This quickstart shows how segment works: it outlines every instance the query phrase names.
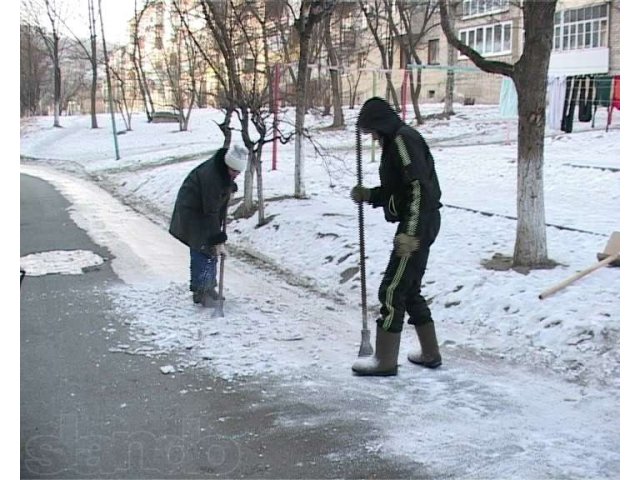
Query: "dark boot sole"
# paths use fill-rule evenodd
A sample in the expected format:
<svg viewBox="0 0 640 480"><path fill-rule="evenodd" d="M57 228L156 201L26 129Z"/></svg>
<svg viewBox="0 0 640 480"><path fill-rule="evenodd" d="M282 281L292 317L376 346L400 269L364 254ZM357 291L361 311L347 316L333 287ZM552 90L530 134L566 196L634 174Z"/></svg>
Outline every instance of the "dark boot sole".
<svg viewBox="0 0 640 480"><path fill-rule="evenodd" d="M396 368L391 370L380 372L374 372L376 371L368 372L363 372L352 369L353 373L357 376L396 376L397 374L397 366Z"/></svg>
<svg viewBox="0 0 640 480"><path fill-rule="evenodd" d="M410 358L408 358L409 361L414 364L422 366L427 368L434 369L439 367L442 365L442 361L440 360L429 362L415 361Z"/></svg>

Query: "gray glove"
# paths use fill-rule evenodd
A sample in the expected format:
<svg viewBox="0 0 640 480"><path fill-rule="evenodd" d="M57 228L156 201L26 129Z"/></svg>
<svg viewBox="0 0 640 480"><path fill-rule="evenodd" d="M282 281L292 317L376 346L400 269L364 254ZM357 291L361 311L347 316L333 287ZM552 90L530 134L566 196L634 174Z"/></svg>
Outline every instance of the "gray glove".
<svg viewBox="0 0 640 480"><path fill-rule="evenodd" d="M227 256L227 251L224 243L220 243L220 244L215 245L212 247L212 251L213 255L218 256Z"/></svg>
<svg viewBox="0 0 640 480"><path fill-rule="evenodd" d="M369 202L371 195L371 189L364 187L360 186L356 186L352 188L350 195L352 200L356 203Z"/></svg>
<svg viewBox="0 0 640 480"><path fill-rule="evenodd" d="M420 241L417 237L409 235L404 233L400 233L394 237L394 246L395 254L400 257L410 256L414 252L418 249L420 245Z"/></svg>

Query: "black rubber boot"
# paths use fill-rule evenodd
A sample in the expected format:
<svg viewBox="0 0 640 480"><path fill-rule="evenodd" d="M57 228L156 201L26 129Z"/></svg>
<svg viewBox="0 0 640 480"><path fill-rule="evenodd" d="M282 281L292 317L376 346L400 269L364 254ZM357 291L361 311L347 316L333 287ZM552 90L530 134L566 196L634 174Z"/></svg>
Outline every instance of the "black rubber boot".
<svg viewBox="0 0 640 480"><path fill-rule="evenodd" d="M203 292L199 290L195 290L197 291L193 291L193 302L194 304L198 304L202 302L203 296Z"/></svg>
<svg viewBox="0 0 640 480"><path fill-rule="evenodd" d="M376 334L376 344L374 356L368 357L360 358L353 364L352 369L356 375L367 376L392 376L397 375L397 363L401 334L388 332L378 326Z"/></svg>
<svg viewBox="0 0 640 480"><path fill-rule="evenodd" d="M433 322L429 322L425 324L416 326L416 331L422 350L409 353L408 358L409 361L416 364L422 365L428 368L436 368L442 365L442 361L435 331L435 327Z"/></svg>

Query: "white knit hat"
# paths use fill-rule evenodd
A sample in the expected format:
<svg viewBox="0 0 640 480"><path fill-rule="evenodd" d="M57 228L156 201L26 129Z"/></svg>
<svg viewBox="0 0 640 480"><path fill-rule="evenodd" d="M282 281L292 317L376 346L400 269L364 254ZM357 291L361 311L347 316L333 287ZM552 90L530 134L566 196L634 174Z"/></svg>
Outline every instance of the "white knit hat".
<svg viewBox="0 0 640 480"><path fill-rule="evenodd" d="M242 172L245 168L247 162L248 150L245 148L236 144L231 148L227 152L225 156L225 162L228 167L234 170Z"/></svg>

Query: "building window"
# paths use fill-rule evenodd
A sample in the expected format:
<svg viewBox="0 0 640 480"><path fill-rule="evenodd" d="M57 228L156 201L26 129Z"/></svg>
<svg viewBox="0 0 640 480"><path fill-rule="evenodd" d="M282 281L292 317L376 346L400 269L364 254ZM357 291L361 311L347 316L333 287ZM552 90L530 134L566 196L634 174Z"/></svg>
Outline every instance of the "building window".
<svg viewBox="0 0 640 480"><path fill-rule="evenodd" d="M244 60L244 65L243 72L246 73L253 73L255 68L255 59L246 57Z"/></svg>
<svg viewBox="0 0 640 480"><path fill-rule="evenodd" d="M486 56L499 55L503 55L511 53L511 35L512 25L510 21L502 23L461 30L459 36L461 41L481 54Z"/></svg>
<svg viewBox="0 0 640 480"><path fill-rule="evenodd" d="M564 51L580 49L606 47L608 35L608 10L606 4L599 5L555 12L554 23L553 51Z"/></svg>
<svg viewBox="0 0 640 480"><path fill-rule="evenodd" d="M439 39L433 39L428 41L428 65L439 65Z"/></svg>
<svg viewBox="0 0 640 480"><path fill-rule="evenodd" d="M506 11L509 7L509 0L463 0L462 9L462 16L467 17L491 14Z"/></svg>

